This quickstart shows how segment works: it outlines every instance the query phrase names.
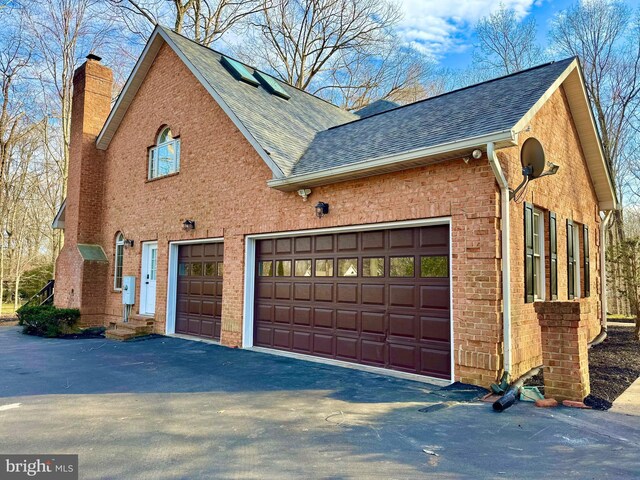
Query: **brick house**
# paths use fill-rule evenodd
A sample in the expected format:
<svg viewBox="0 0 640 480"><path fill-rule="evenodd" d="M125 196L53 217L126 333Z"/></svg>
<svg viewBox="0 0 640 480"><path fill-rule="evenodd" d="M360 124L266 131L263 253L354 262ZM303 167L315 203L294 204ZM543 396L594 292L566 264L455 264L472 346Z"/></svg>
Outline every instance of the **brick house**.
<svg viewBox="0 0 640 480"><path fill-rule="evenodd" d="M602 224L616 202L587 99L577 58L559 61L401 107L381 101L357 113L348 112L158 26L153 33L115 105L111 108L112 73L92 55L74 76L71 152L67 198L53 224L65 230L65 245L57 261L55 304L80 308L84 324L112 326L115 338L141 325L158 333L206 338L228 346L251 348L418 378L468 382L488 386L506 372L514 379L542 363L567 379L585 365L585 357L566 353L599 335L604 308ZM520 157L525 141L532 138L530 145L542 145L546 160L560 166L556 174L533 179L511 201L509 192L525 179ZM127 326L123 322L122 286L127 276L135 276L135 301ZM588 377L578 385L557 385L570 397L588 389Z"/></svg>

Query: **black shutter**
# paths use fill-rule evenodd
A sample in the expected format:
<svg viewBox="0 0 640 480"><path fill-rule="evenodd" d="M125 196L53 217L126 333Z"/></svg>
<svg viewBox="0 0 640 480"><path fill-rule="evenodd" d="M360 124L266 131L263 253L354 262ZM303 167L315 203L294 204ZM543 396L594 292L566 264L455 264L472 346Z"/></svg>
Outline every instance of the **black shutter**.
<svg viewBox="0 0 640 480"><path fill-rule="evenodd" d="M549 237L550 253L550 294L552 300L557 300L558 296L557 267L557 229L556 214L553 212L549 212L549 231L550 239Z"/></svg>
<svg viewBox="0 0 640 480"><path fill-rule="evenodd" d="M524 207L524 221L525 253L525 303L530 303L534 301L534 255L533 224L533 205L525 202Z"/></svg>
<svg viewBox="0 0 640 480"><path fill-rule="evenodd" d="M571 220L567 220L567 262L568 284L568 298L572 300L575 296L575 282L574 277L575 273L574 266L574 241L573 236L574 234L573 223Z"/></svg>
<svg viewBox="0 0 640 480"><path fill-rule="evenodd" d="M587 226L583 224L583 240L584 262L584 296L589 298L590 294L590 263L589 254L590 256L589 247L589 231Z"/></svg>

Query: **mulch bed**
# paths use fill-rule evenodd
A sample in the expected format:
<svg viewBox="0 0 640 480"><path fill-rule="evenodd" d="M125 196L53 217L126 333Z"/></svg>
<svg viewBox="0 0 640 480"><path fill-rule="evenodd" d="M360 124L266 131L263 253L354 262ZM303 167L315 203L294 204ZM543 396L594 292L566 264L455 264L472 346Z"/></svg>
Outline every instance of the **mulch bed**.
<svg viewBox="0 0 640 480"><path fill-rule="evenodd" d="M626 390L640 375L640 343L634 337L634 329L629 327L617 327L609 326L608 331L608 336L605 341L589 350L589 362L591 393L585 400L585 404L597 409L607 409L611 407L612 402Z"/></svg>

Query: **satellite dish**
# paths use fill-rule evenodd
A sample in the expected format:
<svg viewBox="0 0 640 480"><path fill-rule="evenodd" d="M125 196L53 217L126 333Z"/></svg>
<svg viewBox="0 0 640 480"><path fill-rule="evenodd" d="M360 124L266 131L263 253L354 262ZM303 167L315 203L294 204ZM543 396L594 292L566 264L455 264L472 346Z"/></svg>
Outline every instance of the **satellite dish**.
<svg viewBox="0 0 640 480"><path fill-rule="evenodd" d="M529 179L534 179L539 177L543 173L546 163L544 150L541 143L535 138L531 137L524 142L522 147L520 156L523 169L523 174L527 175Z"/></svg>

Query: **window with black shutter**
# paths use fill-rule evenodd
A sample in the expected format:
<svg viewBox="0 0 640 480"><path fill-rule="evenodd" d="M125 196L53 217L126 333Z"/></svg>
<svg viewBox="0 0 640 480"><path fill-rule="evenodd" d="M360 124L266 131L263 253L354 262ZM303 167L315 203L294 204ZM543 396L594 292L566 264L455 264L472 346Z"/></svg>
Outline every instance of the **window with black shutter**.
<svg viewBox="0 0 640 480"><path fill-rule="evenodd" d="M549 228L550 262L550 294L552 300L557 300L558 296L557 267L557 231L556 214L553 212L549 212Z"/></svg>
<svg viewBox="0 0 640 480"><path fill-rule="evenodd" d="M589 257L590 253L589 248L589 231L587 226L583 224L583 242L584 266L584 296L586 297L590 296L590 261Z"/></svg>
<svg viewBox="0 0 640 480"><path fill-rule="evenodd" d="M575 296L575 275L574 242L574 233L573 222L568 219L567 222L567 257L568 287L568 298L572 300Z"/></svg>
<svg viewBox="0 0 640 480"><path fill-rule="evenodd" d="M533 217L534 209L532 204L526 203L524 205L524 221L525 253L525 303L530 303L534 301L534 233Z"/></svg>

